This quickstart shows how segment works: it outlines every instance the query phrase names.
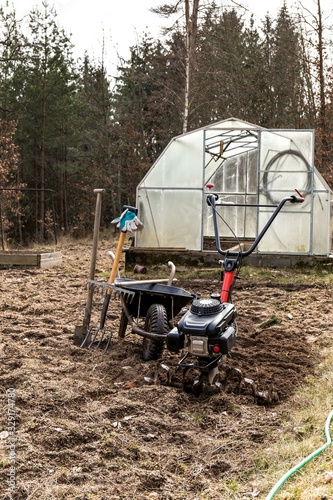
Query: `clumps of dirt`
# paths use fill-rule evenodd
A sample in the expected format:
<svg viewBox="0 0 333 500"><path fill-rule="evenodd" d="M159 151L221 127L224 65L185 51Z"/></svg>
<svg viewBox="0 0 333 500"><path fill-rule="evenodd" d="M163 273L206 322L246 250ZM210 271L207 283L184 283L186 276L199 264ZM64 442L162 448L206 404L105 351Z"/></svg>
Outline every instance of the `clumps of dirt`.
<svg viewBox="0 0 333 500"><path fill-rule="evenodd" d="M181 390L181 374L176 368L180 355L164 351L161 360L146 363L141 359L142 340L128 329L124 340L117 337L120 315L119 300L111 300L107 323L114 333L110 348L106 354L94 349L82 349L73 345L74 326L82 324L87 292L85 285L89 267L90 245L72 244L63 248L62 267L42 270L9 269L0 271L1 306L0 347L1 412L0 429L0 479L6 490L9 469L7 424L7 389L15 389L16 454L15 459L15 499L90 499L141 499L230 498L230 484L238 483L236 498L253 498L253 488L248 480L260 459L260 450L277 437L282 416L295 389L315 370L323 330L332 329L327 320L327 289L290 286L274 287L270 284L246 282L235 289L233 297L238 313L238 341L221 372L223 391L214 393L203 392L198 395ZM203 297L218 292L219 281L200 279L188 281L179 279L176 285ZM98 323L103 296L94 298L92 323ZM98 274L108 275L109 261L104 256L98 264ZM173 373L173 385L166 385L165 370L160 365L168 366ZM272 394L271 405L259 394ZM107 255L107 243L101 242L101 253Z"/></svg>

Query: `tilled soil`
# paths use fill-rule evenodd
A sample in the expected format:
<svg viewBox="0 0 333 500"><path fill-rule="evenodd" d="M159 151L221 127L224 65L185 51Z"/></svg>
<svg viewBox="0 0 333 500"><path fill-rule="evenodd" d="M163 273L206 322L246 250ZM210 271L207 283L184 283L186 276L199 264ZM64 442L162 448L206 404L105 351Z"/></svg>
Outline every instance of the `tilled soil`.
<svg viewBox="0 0 333 500"><path fill-rule="evenodd" d="M262 449L278 438L280 425L292 394L316 368L323 333L332 334L328 297L333 291L325 286L299 286L295 283L276 286L274 282L256 283L248 279L239 281L233 295L238 314L238 341L221 372L221 391L204 391L199 394L181 388L182 375L176 367L181 355L165 351L160 360L145 362L141 358L142 340L128 328L124 340L117 336L121 310L119 300L112 296L106 325L113 330L113 339L106 355L101 350L77 348L73 343L74 326L82 324L87 295L86 282L90 263L91 247L89 243L71 243L62 247L63 263L58 268L44 269L0 269L0 361L1 406L0 435L0 478L5 498L28 499L194 499L263 498L260 484L254 477ZM183 280L179 273L177 286L204 297L217 292L220 286L218 279ZM12 438L8 433L8 389L15 389L15 457L9 460L9 444ZM101 241L96 275L108 272L107 244ZM95 294L91 324L98 324L103 296ZM9 479L10 467L15 467L15 490L9 491ZM166 384L166 365L170 369L172 384Z"/></svg>

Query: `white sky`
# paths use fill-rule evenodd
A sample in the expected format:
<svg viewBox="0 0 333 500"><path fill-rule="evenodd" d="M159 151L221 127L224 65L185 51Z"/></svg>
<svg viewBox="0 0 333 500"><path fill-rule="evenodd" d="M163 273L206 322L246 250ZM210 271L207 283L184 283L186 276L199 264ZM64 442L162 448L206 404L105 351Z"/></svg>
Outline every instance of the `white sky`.
<svg viewBox="0 0 333 500"><path fill-rule="evenodd" d="M105 59L107 64L116 67L117 59L117 53L122 57L127 58L130 46L134 45L144 32L150 33L156 39L159 35L161 26L166 25L166 20L148 11L152 7L156 7L173 0L48 0L49 5L53 5L58 13L58 22L67 34L71 34L71 40L75 47L74 51L75 57L82 57L87 50L88 55L97 59L101 59L102 51L102 41L104 35L105 47ZM268 13L273 17L282 6L284 0L239 0L240 4L245 5L254 15L259 22ZM42 0L10 0L10 4L14 5L19 18L29 13L33 7L42 7ZM312 12L316 12L315 0L301 0L302 4L308 7ZM321 0L323 9L328 8L333 0ZM298 0L286 0L288 7L292 8ZM217 0L224 5L231 4L230 0ZM0 0L0 4L4 4L4 0Z"/></svg>

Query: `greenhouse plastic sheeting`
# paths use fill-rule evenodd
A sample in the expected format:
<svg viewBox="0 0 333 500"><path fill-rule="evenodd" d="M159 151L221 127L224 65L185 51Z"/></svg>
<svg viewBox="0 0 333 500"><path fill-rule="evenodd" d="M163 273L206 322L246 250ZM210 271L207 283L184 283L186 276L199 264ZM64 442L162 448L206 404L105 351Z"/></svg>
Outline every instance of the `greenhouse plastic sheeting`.
<svg viewBox="0 0 333 500"><path fill-rule="evenodd" d="M259 233L278 202L284 197L293 194L295 188L305 195L305 202L301 205L286 204L260 244L257 252L282 254L329 255L331 248L332 219L331 210L331 191L314 165L314 130L270 130L234 118L230 118L173 138L137 187L137 202L140 217L145 226L144 232L137 234L135 245L139 247L164 248L177 248L202 251L204 247L204 238L214 238L211 211L205 200L208 192L207 183L215 185L212 189L227 206L217 207L220 218L218 223L221 237L243 240L253 240ZM271 205L265 208L237 206L237 204Z"/></svg>

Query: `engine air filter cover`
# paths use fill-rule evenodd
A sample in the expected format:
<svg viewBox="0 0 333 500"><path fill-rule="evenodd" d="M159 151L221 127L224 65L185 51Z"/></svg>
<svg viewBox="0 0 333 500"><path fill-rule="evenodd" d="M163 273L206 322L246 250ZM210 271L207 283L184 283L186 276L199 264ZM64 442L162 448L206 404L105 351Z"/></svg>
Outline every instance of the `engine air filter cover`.
<svg viewBox="0 0 333 500"><path fill-rule="evenodd" d="M217 313L223 310L224 306L223 305L219 300L210 298L204 298L202 299L195 299L192 303L190 311L194 314L199 315L212 315Z"/></svg>

